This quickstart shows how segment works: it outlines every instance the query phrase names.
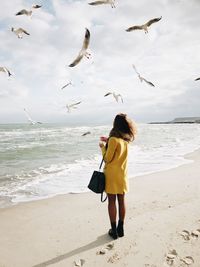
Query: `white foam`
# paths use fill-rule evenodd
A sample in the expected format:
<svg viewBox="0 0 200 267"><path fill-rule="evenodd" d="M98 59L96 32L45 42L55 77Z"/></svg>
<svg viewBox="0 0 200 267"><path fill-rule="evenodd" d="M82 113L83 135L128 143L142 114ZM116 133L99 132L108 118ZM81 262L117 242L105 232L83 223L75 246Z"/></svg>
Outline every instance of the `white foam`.
<svg viewBox="0 0 200 267"><path fill-rule="evenodd" d="M44 130L41 134L45 136L47 132L51 133L49 140L41 145L45 147L59 143L58 156L60 156L59 151L63 146L63 150L68 141L74 149L67 151L70 160L63 158L60 163L52 163L47 166L40 166L30 171L24 171L13 176L7 176L8 181L13 181L5 184L0 193L1 196L11 198L13 202L18 202L34 200L48 197L60 194L84 192L88 191L87 186L93 170L98 169L101 159L101 154L98 145L99 136L109 134L109 126L103 126L99 127L75 127L69 128L65 127L57 129ZM138 133L138 137L134 143L130 145L129 156L129 177L141 175L168 169L191 162L188 160L184 159L184 155L191 152L200 147L200 141L199 137L200 125L139 125ZM29 143L19 143L19 145L34 146L41 144L39 141L35 142L34 139ZM79 138L83 132L90 130L92 134L86 138ZM39 128L35 131L32 131L33 136L37 136Z"/></svg>

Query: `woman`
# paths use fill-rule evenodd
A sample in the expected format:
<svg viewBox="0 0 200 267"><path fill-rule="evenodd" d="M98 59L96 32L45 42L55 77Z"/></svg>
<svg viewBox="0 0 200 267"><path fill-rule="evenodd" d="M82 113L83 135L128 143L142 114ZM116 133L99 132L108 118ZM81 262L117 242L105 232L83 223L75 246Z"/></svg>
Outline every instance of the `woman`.
<svg viewBox="0 0 200 267"><path fill-rule="evenodd" d="M100 148L101 148L105 163L104 171L106 179L106 183L105 190L108 196L108 210L111 226L111 228L108 233L113 239L124 236L124 222L126 210L125 207L125 194L128 190L127 171L127 166L128 146L129 142L133 141L135 137L136 133L136 128L132 121L128 119L126 114L120 113L115 117L112 130L110 131L109 138L103 137L99 138L102 142L99 143ZM118 201L118 208L119 216L118 225L116 225L117 210L116 203L116 198Z"/></svg>

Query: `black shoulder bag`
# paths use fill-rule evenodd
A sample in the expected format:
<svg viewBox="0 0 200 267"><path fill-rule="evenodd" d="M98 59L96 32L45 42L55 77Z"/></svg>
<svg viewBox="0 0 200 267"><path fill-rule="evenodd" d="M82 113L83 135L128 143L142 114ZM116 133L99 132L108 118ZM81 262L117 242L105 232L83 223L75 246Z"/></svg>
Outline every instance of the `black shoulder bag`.
<svg viewBox="0 0 200 267"><path fill-rule="evenodd" d="M105 202L107 198L107 195L104 200L103 197L103 193L105 189L105 175L104 173L100 171L103 163L104 158L103 160L102 158L102 160L99 167L99 171L94 171L90 180L88 187L90 190L96 193L100 193L101 195L101 202Z"/></svg>

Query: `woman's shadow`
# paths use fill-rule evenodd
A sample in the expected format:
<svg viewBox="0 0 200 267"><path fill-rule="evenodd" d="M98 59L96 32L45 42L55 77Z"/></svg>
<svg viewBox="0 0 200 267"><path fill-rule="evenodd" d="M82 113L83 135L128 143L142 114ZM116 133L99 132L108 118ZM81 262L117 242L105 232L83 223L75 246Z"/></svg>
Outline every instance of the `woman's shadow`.
<svg viewBox="0 0 200 267"><path fill-rule="evenodd" d="M106 234L99 236L96 240L84 246L77 248L62 255L60 255L56 257L46 261L33 266L34 267L44 267L53 264L57 263L70 257L80 253L97 247L103 245L108 242L111 241L110 237Z"/></svg>

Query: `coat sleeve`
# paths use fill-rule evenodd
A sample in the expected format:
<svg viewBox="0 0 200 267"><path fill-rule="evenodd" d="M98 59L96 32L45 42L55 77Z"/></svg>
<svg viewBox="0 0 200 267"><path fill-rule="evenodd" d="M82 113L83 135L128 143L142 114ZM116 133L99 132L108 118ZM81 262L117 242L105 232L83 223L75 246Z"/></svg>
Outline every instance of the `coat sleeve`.
<svg viewBox="0 0 200 267"><path fill-rule="evenodd" d="M117 142L115 138L111 137L108 142L108 145L107 150L104 145L101 149L102 149L102 154L104 157L104 161L107 163L111 162L114 156L117 146Z"/></svg>

